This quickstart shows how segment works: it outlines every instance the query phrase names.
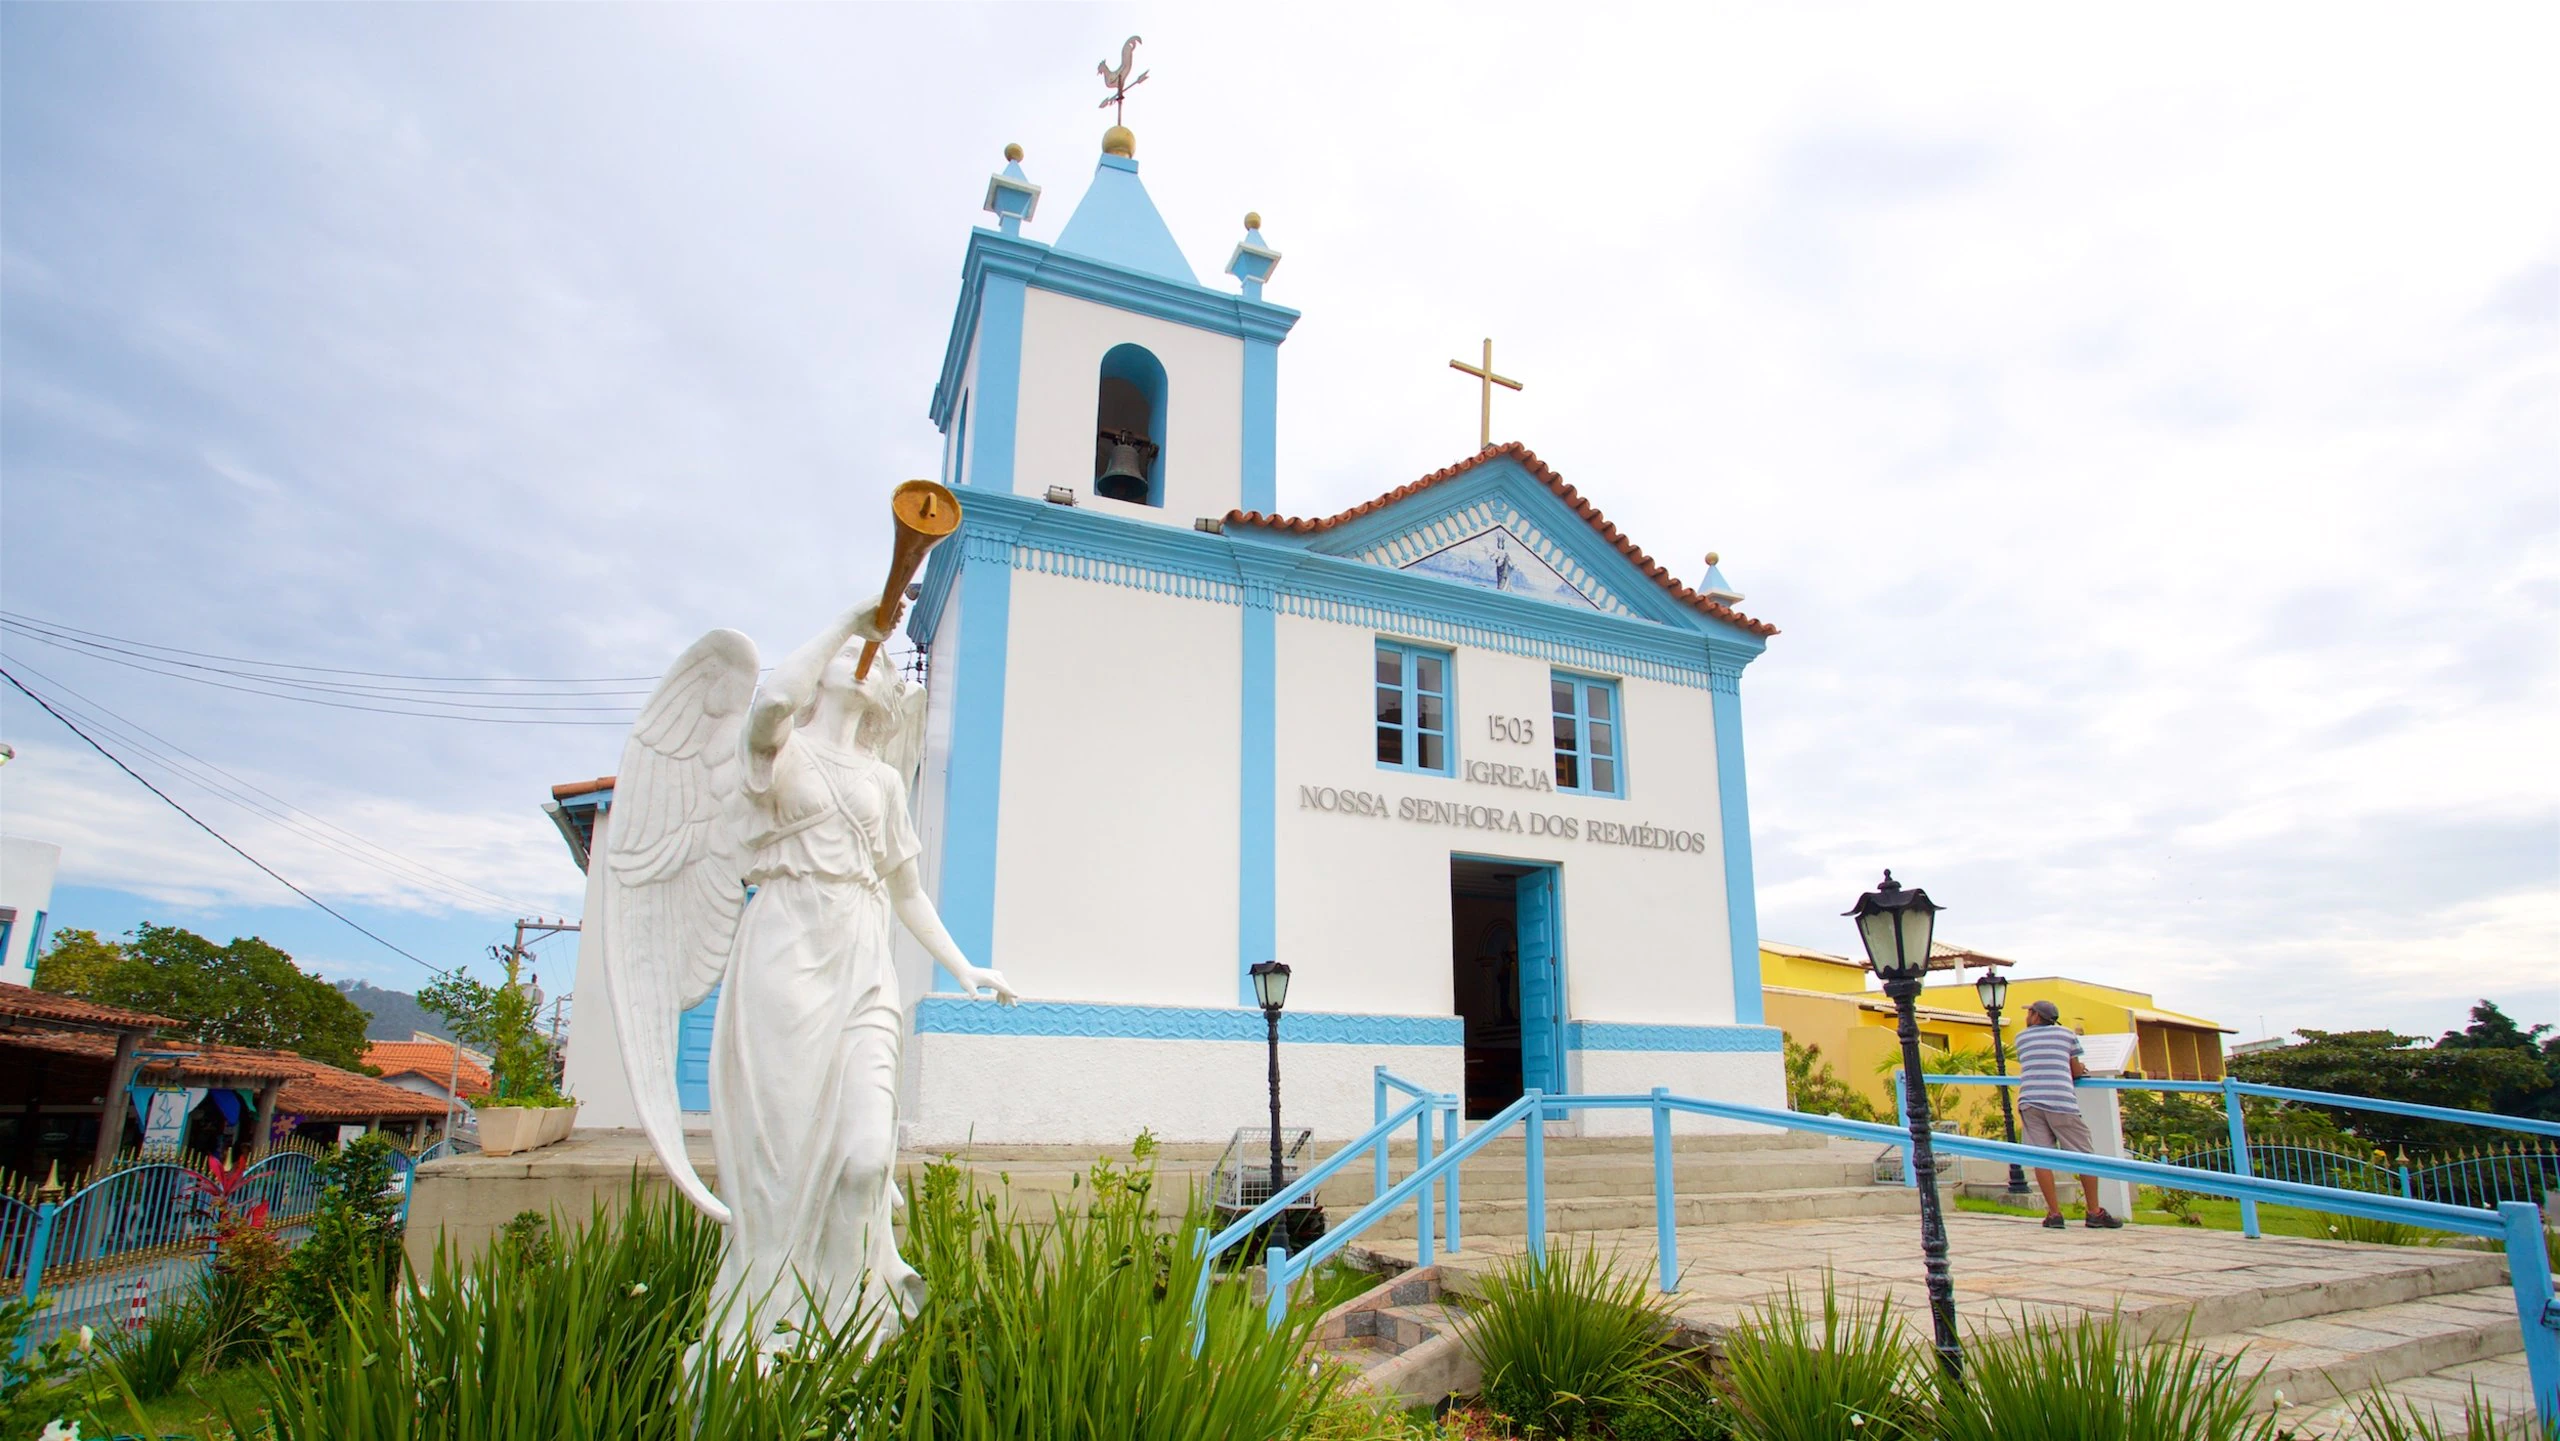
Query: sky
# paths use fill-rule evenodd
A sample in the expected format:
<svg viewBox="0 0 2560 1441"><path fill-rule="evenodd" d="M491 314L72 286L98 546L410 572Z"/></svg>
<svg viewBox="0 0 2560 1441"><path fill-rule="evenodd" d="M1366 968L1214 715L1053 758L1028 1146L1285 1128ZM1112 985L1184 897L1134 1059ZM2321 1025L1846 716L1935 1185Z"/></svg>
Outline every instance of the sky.
<svg viewBox="0 0 2560 1441"><path fill-rule="evenodd" d="M2128 985L2252 1036L2303 1027L2442 1031L2485 995L2528 1021L2560 1012L2560 186L2560 96L2541 69L2560 32L2550 7L1676 7L1249 8L62 6L0 6L0 595L7 666L262 862L417 960L344 927L201 833L13 691L1 698L0 822L65 847L51 923L117 933L145 920L273 939L318 973L408 988L506 938L517 915L576 915L581 879L539 806L552 784L613 771L630 692L716 624L785 646L878 581L886 486L939 465L927 412L969 229L1007 141L1045 192L1029 235L1053 240L1089 178L1103 125L1094 62L1145 35L1128 115L1150 191L1198 273L1216 278L1250 208L1284 259L1268 297L1305 312L1281 353L1281 508L1325 514L1460 459L1475 447L1476 389L1445 364L1496 340L1496 438L1524 440L1652 553L1694 581L1707 550L1778 635L1743 683L1762 935L1847 951L1846 906L1888 866L1947 906L1940 937L2050 973ZM45 643L26 622L307 670L325 707L224 690ZM539 953L564 987L572 946Z"/></svg>

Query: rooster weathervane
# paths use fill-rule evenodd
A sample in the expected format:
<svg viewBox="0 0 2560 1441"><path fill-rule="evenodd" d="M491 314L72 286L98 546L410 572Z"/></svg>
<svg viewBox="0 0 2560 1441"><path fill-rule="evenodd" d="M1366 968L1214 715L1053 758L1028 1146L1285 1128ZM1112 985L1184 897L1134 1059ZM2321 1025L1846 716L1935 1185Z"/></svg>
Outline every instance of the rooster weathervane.
<svg viewBox="0 0 2560 1441"><path fill-rule="evenodd" d="M1149 78L1151 72L1140 73L1133 80L1129 75L1134 63L1134 52L1142 42L1141 37L1133 35L1125 41L1121 51L1119 66L1115 69L1106 61L1098 63L1097 72L1113 93L1101 103L1100 108L1113 108L1115 125L1123 124L1123 111L1127 91Z"/></svg>

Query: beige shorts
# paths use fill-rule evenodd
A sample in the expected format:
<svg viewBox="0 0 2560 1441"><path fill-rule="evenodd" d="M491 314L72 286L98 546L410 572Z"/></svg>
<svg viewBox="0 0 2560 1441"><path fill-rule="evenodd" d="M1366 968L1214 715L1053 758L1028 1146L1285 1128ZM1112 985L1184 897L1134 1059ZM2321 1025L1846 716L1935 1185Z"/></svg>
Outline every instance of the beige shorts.
<svg viewBox="0 0 2560 1441"><path fill-rule="evenodd" d="M2023 1143L2030 1146L2089 1154L2094 1154L2094 1143L2083 1116L2077 1110L2067 1111L2022 1105L2019 1109Z"/></svg>

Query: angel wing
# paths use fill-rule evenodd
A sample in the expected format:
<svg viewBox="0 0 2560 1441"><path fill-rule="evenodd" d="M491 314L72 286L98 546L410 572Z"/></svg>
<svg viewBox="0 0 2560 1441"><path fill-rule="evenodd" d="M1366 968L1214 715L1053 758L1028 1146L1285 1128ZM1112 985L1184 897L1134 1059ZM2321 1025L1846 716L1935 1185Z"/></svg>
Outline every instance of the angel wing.
<svg viewBox="0 0 2560 1441"><path fill-rule="evenodd" d="M677 1189L707 1215L726 1224L729 1211L703 1184L685 1152L675 1075L680 1012L703 1001L722 979L745 900L741 733L755 690L759 655L747 636L725 629L712 631L683 652L648 699L624 749L607 833L603 955L607 996L642 1125Z"/></svg>

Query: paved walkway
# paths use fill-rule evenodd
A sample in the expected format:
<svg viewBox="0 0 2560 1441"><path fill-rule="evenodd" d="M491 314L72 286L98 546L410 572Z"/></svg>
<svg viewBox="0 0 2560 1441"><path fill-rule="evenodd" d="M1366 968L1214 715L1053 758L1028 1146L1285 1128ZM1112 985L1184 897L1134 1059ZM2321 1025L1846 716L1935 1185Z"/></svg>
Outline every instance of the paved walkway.
<svg viewBox="0 0 2560 1441"><path fill-rule="evenodd" d="M2044 1230L2034 1219L1959 1213L1949 1217L1950 1259L1961 1325L1975 1335L2005 1331L2025 1317L2065 1320L2116 1313L2133 1339L2159 1342L2179 1338L2268 1367L2259 1388L2271 1405L2282 1390L2287 1421L2307 1428L2317 1409L2381 1383L2409 1399L2459 1401L2472 1380L2503 1410L2531 1409L2501 1255L2425 1247L2372 1246L2166 1227L2131 1226L2116 1232ZM1925 1335L1925 1292L1916 1219L1891 1217L1755 1222L1686 1228L1677 1233L1681 1278L1674 1311L1684 1326L1713 1337L1788 1289L1818 1297L1827 1272L1841 1291L1888 1298ZM1553 1238L1550 1245L1591 1242L1651 1275L1656 1264L1654 1233L1650 1229ZM1520 1238L1480 1238L1443 1265L1463 1277L1521 1249ZM1362 1248L1410 1263L1414 1243L1397 1239Z"/></svg>

